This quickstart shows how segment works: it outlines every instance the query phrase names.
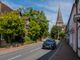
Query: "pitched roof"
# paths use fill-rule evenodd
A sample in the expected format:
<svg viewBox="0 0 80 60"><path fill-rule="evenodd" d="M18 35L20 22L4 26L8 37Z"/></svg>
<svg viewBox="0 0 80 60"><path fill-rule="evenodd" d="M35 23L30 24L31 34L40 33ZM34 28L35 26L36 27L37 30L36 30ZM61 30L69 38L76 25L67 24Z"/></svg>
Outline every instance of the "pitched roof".
<svg viewBox="0 0 80 60"><path fill-rule="evenodd" d="M12 9L5 4L0 1L0 14L6 12L12 11Z"/></svg>

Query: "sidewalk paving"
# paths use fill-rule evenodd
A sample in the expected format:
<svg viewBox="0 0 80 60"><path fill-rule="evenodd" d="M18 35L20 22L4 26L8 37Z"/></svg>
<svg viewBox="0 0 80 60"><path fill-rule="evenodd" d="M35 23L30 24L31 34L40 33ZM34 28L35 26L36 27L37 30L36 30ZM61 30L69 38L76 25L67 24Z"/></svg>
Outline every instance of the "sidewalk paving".
<svg viewBox="0 0 80 60"><path fill-rule="evenodd" d="M0 55L2 55L8 53L13 52L17 50L21 49L25 47L25 45L17 47L13 47L5 48L0 48Z"/></svg>
<svg viewBox="0 0 80 60"><path fill-rule="evenodd" d="M27 45L23 45L18 47L14 47L4 48L0 48L0 55L1 55L12 52L22 49L26 47L28 47L34 44L37 44L42 42L38 42L36 43L29 44Z"/></svg>
<svg viewBox="0 0 80 60"><path fill-rule="evenodd" d="M66 42L62 42L62 45L60 49L55 55L53 58L53 60L80 60L77 56L76 54L72 49Z"/></svg>

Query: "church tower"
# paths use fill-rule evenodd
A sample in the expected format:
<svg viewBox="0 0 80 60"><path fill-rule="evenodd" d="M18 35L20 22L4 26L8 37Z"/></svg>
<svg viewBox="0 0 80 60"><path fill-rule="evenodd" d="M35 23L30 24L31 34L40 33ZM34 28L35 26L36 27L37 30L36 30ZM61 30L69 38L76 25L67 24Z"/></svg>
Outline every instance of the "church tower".
<svg viewBox="0 0 80 60"><path fill-rule="evenodd" d="M64 25L62 15L60 8L59 7L58 11L56 23L56 26L62 27L62 29Z"/></svg>

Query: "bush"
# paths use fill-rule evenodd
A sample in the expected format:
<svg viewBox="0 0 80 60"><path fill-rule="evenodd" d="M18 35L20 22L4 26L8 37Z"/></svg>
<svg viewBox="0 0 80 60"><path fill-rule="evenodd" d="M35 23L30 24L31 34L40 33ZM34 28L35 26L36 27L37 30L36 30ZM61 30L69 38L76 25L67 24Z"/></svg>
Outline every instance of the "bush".
<svg viewBox="0 0 80 60"><path fill-rule="evenodd" d="M24 40L25 38L25 42L23 43L27 44L30 44L34 42L35 41L33 41L29 38L31 37L25 36Z"/></svg>

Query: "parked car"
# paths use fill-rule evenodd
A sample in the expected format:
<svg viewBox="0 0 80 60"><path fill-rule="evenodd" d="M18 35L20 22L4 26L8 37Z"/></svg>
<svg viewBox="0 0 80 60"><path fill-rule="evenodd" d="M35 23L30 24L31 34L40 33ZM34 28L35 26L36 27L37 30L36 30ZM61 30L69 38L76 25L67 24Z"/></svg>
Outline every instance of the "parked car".
<svg viewBox="0 0 80 60"><path fill-rule="evenodd" d="M49 38L45 40L42 45L42 49L48 48L49 49L55 49L56 47L56 41L53 39Z"/></svg>

